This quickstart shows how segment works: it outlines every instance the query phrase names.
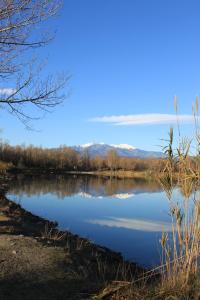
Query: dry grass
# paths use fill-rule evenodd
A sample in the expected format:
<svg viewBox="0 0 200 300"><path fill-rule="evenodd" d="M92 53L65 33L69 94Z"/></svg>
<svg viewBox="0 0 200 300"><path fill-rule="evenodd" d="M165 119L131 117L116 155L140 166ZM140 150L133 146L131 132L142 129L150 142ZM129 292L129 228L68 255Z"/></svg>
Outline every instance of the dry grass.
<svg viewBox="0 0 200 300"><path fill-rule="evenodd" d="M65 231L64 233L58 230L48 222L46 222L44 230L41 234L42 238L50 240L57 241L64 240L66 238L67 234Z"/></svg>
<svg viewBox="0 0 200 300"><path fill-rule="evenodd" d="M5 174L7 171L8 170L13 167L12 163L5 163L7 162L0 161L0 174Z"/></svg>
<svg viewBox="0 0 200 300"><path fill-rule="evenodd" d="M112 177L125 178L144 178L149 176L149 173L146 171L137 171L119 170L114 171L107 170L103 171L96 171L91 173L100 176Z"/></svg>
<svg viewBox="0 0 200 300"><path fill-rule="evenodd" d="M194 123L194 134L193 138L182 137L180 129L176 99L175 100L175 108L177 115L178 140L174 147L174 131L171 127L167 142L167 146L162 149L167 157L163 172L159 175L159 180L166 194L169 206L169 211L171 218L171 223L172 229L170 233L164 231L160 242L162 250L161 257L161 264L153 270L147 272L140 278L132 282L125 283L112 286L103 291L99 299L132 300L132 299L145 300L159 299L166 300L182 300L200 299L200 273L199 267L200 245L200 193L199 189L200 185L200 128L198 123L199 119L198 114L199 104L197 98L193 107ZM177 199L177 194L173 191L178 188L181 195L181 199ZM155 279L155 274L159 274L156 280L149 280L151 277Z"/></svg>
<svg viewBox="0 0 200 300"><path fill-rule="evenodd" d="M198 275L198 260L200 252L200 196L199 192L200 174L199 170L200 136L198 121L198 98L193 109L195 128L195 133L193 139L181 136L180 128L178 120L178 112L177 114L178 130L178 146L174 148L174 133L172 127L170 130L168 145L164 150L167 155L166 165L163 171L163 175L160 180L168 200L171 219L172 231L170 235L164 232L160 241L162 248L162 263L161 281L158 290L159 294L165 299L168 295L175 297L186 297L183 299L190 299L191 295L190 292L194 293L194 289L198 293L199 284ZM178 200L173 192L175 185L177 185L183 197ZM191 151L195 144L195 155L191 161ZM176 183L173 177L176 171ZM177 105L175 100L175 107L177 112Z"/></svg>

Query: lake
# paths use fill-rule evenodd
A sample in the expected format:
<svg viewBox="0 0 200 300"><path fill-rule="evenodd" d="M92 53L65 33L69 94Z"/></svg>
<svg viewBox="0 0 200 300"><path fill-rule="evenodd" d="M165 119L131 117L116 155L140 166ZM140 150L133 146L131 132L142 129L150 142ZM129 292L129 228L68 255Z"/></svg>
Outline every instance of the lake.
<svg viewBox="0 0 200 300"><path fill-rule="evenodd" d="M127 259L136 262L145 267L150 267L159 264L160 260L160 249L159 240L163 230L171 231L168 203L165 194L157 182L140 179L128 179L106 178L93 176L79 175L58 176L52 175L47 177L43 176L19 176L11 183L8 197L32 213L50 220L58 222L60 229L70 230L71 232L90 239L94 243L104 246L121 253Z"/></svg>

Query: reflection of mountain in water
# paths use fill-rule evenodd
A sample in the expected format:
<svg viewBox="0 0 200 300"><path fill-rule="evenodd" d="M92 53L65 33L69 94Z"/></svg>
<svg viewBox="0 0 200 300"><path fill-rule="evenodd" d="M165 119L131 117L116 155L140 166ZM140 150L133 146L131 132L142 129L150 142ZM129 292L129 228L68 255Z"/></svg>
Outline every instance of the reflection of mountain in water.
<svg viewBox="0 0 200 300"><path fill-rule="evenodd" d="M76 194L78 194L83 197L114 197L120 199L126 199L131 197L136 194L147 192L157 192L161 191L161 187L159 185L156 181L148 181L144 179L140 179L126 178L122 179L116 178L107 178L94 176L78 175L62 176L64 175L38 176L26 176L18 175L11 183L9 192L18 195L25 193L29 196L36 195L45 194L49 193L56 194L57 197L62 198Z"/></svg>
<svg viewBox="0 0 200 300"><path fill-rule="evenodd" d="M133 193L123 193L108 195L96 195L84 192L80 192L78 195L84 198L91 198L93 197L101 199L104 197L110 197L120 199L128 199L134 197L135 194Z"/></svg>

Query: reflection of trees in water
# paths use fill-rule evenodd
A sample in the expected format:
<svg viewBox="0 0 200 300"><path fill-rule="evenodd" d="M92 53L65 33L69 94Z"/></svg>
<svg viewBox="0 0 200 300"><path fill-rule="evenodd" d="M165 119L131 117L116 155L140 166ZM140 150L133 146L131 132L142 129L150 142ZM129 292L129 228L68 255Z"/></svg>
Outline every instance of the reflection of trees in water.
<svg viewBox="0 0 200 300"><path fill-rule="evenodd" d="M81 193L89 194L93 196L111 196L115 194L126 193L156 192L161 191L160 185L155 181L148 181L144 179L140 179L126 178L122 179L116 178L109 178L93 176L80 175L62 176L64 175L41 176L24 176L20 175L15 178L11 183L9 192L18 195L25 193L29 196L36 195L41 195L49 193L55 194L57 197L62 198L76 194Z"/></svg>

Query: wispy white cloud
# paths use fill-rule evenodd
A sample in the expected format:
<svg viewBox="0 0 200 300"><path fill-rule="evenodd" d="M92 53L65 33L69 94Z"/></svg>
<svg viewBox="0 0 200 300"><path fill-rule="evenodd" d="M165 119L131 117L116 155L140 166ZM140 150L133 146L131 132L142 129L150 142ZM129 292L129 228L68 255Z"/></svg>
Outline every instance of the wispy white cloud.
<svg viewBox="0 0 200 300"><path fill-rule="evenodd" d="M158 221L144 220L137 219L121 218L111 218L107 219L95 219L87 220L86 222L91 224L95 224L103 226L113 227L129 229L134 230L144 231L153 232L162 232L164 231L171 232L172 230L171 224L167 222Z"/></svg>
<svg viewBox="0 0 200 300"><path fill-rule="evenodd" d="M96 117L89 120L89 121L93 122L97 122L108 123L115 125L144 125L146 124L151 125L168 124L172 124L177 122L177 116L174 114L165 114L155 113L153 114L142 114L128 115L112 116L108 116ZM178 118L179 122L184 123L189 123L193 122L194 118L193 115L189 115L185 114L183 115L179 115Z"/></svg>
<svg viewBox="0 0 200 300"><path fill-rule="evenodd" d="M16 92L16 89L12 88L0 88L0 95L4 95L9 96Z"/></svg>

